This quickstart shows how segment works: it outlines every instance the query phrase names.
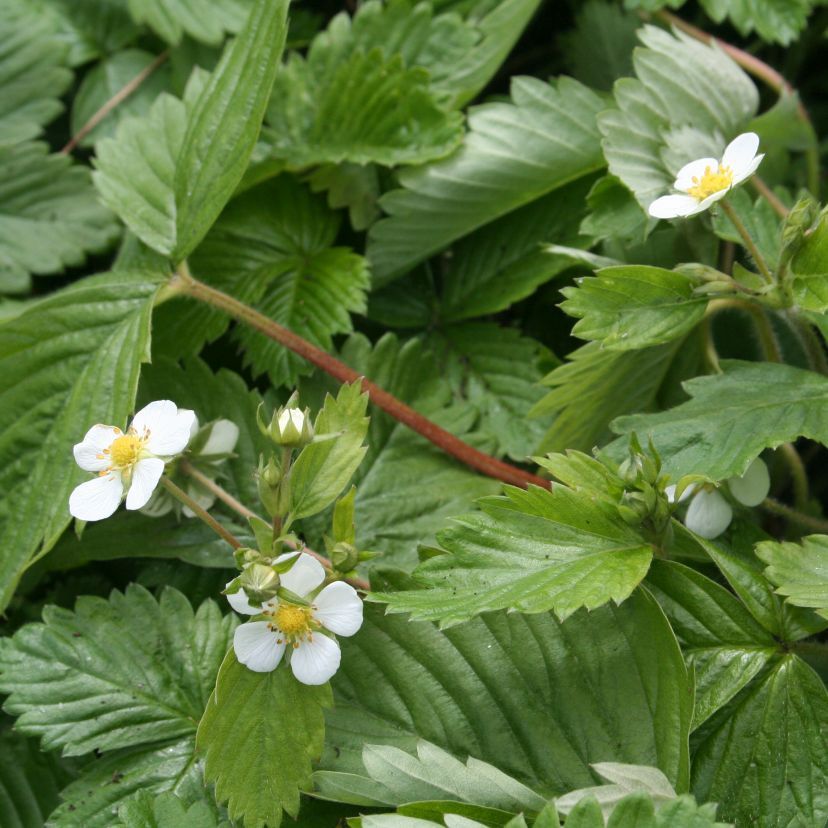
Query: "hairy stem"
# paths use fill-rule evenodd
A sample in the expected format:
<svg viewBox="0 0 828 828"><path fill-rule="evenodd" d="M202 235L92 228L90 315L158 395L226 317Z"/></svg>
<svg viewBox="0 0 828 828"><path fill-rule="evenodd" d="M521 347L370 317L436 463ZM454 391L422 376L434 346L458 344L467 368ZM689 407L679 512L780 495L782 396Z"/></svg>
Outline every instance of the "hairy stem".
<svg viewBox="0 0 828 828"><path fill-rule="evenodd" d="M773 281L773 277L764 258L755 243L747 229L730 203L725 199L719 202L723 210L738 232L761 274L765 281L770 285Z"/></svg>
<svg viewBox="0 0 828 828"><path fill-rule="evenodd" d="M765 511L782 517L803 527L814 530L821 533L828 533L828 520L811 516L798 511L788 506L773 498L767 498L762 502L761 506Z"/></svg>
<svg viewBox="0 0 828 828"><path fill-rule="evenodd" d="M551 488L549 481L497 459L476 449L434 423L343 363L291 331L238 300L195 279L182 268L174 275L172 287L198 300L220 309L232 317L252 327L310 362L340 382L347 383L359 381L372 403L446 452L477 471L506 483L525 488L531 484Z"/></svg>
<svg viewBox="0 0 828 828"><path fill-rule="evenodd" d="M170 54L168 49L160 54L136 76L119 90L97 110L61 150L61 154L70 154L83 139L116 108L134 93L168 58Z"/></svg>
<svg viewBox="0 0 828 828"><path fill-rule="evenodd" d="M185 505L197 516L235 549L239 549L242 545L240 541L214 518L201 506L185 492L166 476L162 476L160 482L173 496Z"/></svg>

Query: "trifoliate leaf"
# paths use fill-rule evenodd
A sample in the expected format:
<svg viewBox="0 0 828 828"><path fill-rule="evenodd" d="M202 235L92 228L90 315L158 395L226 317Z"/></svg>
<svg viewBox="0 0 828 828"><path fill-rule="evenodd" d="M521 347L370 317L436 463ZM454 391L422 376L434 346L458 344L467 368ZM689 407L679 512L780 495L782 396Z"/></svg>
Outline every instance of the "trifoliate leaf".
<svg viewBox="0 0 828 828"><path fill-rule="evenodd" d="M137 49L128 49L111 55L100 62L85 75L72 104L71 121L71 132L76 135L96 112L124 87L149 68L159 58L151 53ZM169 85L169 67L165 64L153 70L133 93L110 113L80 141L80 146L87 147L104 137L111 137L115 134L117 125L127 117L146 116L151 104Z"/></svg>
<svg viewBox="0 0 828 828"><path fill-rule="evenodd" d="M594 93L567 77L551 85L535 78L521 77L512 80L511 102L485 104L470 111L469 132L462 147L449 158L400 173L401 189L391 191L381 199L381 206L390 215L373 226L369 239L368 256L372 263L376 285L382 285L469 232L513 210L603 166L595 119L604 102Z"/></svg>
<svg viewBox="0 0 828 828"><path fill-rule="evenodd" d="M721 49L701 43L680 32L673 34L649 25L638 32L644 46L634 51L635 78L621 78L613 89L617 109L606 110L599 118L599 125L604 138L603 147L610 169L635 195L639 203L645 210L653 200L670 189L677 171L685 163L703 156L719 156L727 141L738 133L756 112L759 100L756 88L744 72Z"/></svg>
<svg viewBox="0 0 828 828"><path fill-rule="evenodd" d="M41 132L42 128L63 111L59 98L72 81L72 74L66 67L67 49L58 36L54 22L22 3L11 0L1 0L0 5L0 17L3 21L3 47L0 53L0 144L11 144L35 137Z"/></svg>
<svg viewBox="0 0 828 828"><path fill-rule="evenodd" d="M314 424L316 437L339 435L334 439L320 440L305 447L299 454L292 467L290 490L291 501L290 512L295 519L311 516L325 509L340 495L360 464L367 450L363 442L368 429L369 420L365 415L369 396L361 390L361 382L357 381L349 385L343 385L335 399L329 394Z"/></svg>
<svg viewBox="0 0 828 828"><path fill-rule="evenodd" d="M687 790L687 736L692 704L687 675L673 634L654 600L641 590L619 607L610 605L558 622L552 615L490 614L442 632L435 625L382 614L379 608L366 607L364 626L356 636L342 641L342 666L333 681L336 705L328 715L326 750L320 768L366 776L362 756L364 744L390 744L412 753L422 738L465 761L468 756L490 764L547 798L596 783L589 762L610 761L658 766L678 791Z"/></svg>
<svg viewBox="0 0 828 828"><path fill-rule="evenodd" d="M71 158L60 154L49 155L47 145L40 143L24 143L13 146L0 146L0 292L26 291L29 286L29 274L44 275L58 273L69 267L83 264L87 253L100 252L114 240L118 231L111 213L98 202L86 168L73 164Z"/></svg>
<svg viewBox="0 0 828 828"><path fill-rule="evenodd" d="M736 360L726 360L721 363L724 373L690 380L683 385L692 399L666 412L621 417L613 423L613 430L624 435L634 431L643 439L651 437L662 459L665 472L675 479L685 474L699 473L717 481L743 474L752 460L764 449L793 441L802 436L828 444L828 421L824 414L828 398L828 379L818 374L783 364L741 362ZM627 445L625 436L612 445L618 453Z"/></svg>
<svg viewBox="0 0 828 828"><path fill-rule="evenodd" d="M44 749L62 748L65 755L75 755L168 740L193 734L211 691L219 665L226 652L236 622L233 616L222 617L215 602L207 601L194 613L188 600L174 589L164 589L158 602L141 586L133 584L122 594L114 590L109 599L85 596L78 599L74 612L50 605L43 612L44 623L25 625L11 638L0 639L0 689L9 695L3 707L17 717L16 730L40 738Z"/></svg>
<svg viewBox="0 0 828 828"><path fill-rule="evenodd" d="M156 274L121 272L87 278L35 304L14 319L0 326L0 431L5 436L0 443L0 489L15 494L0 504L0 606L6 606L24 569L37 552L50 549L70 521L68 498L72 488L89 477L72 463L71 448L95 422L125 425L126 416L133 408L140 364L148 358L151 307L161 280Z"/></svg>
<svg viewBox="0 0 828 828"><path fill-rule="evenodd" d="M828 535L811 535L803 539L802 543L767 541L758 544L756 551L758 556L768 565L765 571L766 576L777 586L777 593L784 596L787 602L796 606L814 608L822 616L828 619Z"/></svg>
<svg viewBox="0 0 828 828"><path fill-rule="evenodd" d="M378 594L374 598L388 603L390 612L404 612L448 626L494 609L513 609L531 614L552 609L564 619L583 606L591 610L610 601L623 602L647 573L654 550L649 542L619 516L615 503L555 484L551 491L533 487L526 491L508 488L504 497L485 498L479 502L481 513L459 518L438 536L438 543L447 553L429 558L414 571L415 580L427 589Z"/></svg>
<svg viewBox="0 0 828 828"><path fill-rule="evenodd" d="M137 23L145 23L171 45L177 45L185 33L196 40L210 44L220 44L227 32L237 33L242 27L255 0L195 0L128 0L129 12Z"/></svg>
<svg viewBox="0 0 828 828"><path fill-rule="evenodd" d="M481 413L477 428L492 438L498 451L523 462L535 451L546 428L546 423L539 419L528 419L528 412L545 393L539 384L542 374L539 365L541 350L539 343L520 335L518 331L483 322L448 326L432 335L429 340L457 396L470 402Z"/></svg>
<svg viewBox="0 0 828 828"><path fill-rule="evenodd" d="M325 729L323 709L332 703L330 685L310 686L299 683L286 664L268 673L257 673L240 664L231 649L222 665L216 686L198 729L198 745L205 758L205 780L216 783L216 800L227 803L229 815L247 828L279 827L284 810L294 817L298 816L301 790L310 784L312 773L311 761L322 753Z"/></svg>
<svg viewBox="0 0 828 828"><path fill-rule="evenodd" d="M613 350L639 349L661 344L684 336L702 319L709 299L694 293L696 282L685 274L645 265L627 265L602 269L595 278L582 278L576 287L562 288L566 300L560 307L570 315L579 319L573 329L573 334L581 339L600 340L602 348Z"/></svg>

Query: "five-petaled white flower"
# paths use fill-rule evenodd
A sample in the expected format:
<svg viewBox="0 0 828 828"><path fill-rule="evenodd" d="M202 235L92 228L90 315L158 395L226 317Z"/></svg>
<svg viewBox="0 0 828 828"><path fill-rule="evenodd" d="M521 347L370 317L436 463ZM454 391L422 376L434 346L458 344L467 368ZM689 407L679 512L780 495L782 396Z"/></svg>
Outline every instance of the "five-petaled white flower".
<svg viewBox="0 0 828 828"><path fill-rule="evenodd" d="M685 525L694 533L706 539L713 539L723 533L731 523L733 512L731 505L717 489L706 486L691 485L684 490L679 501L683 502L691 498L684 520ZM741 504L749 507L756 506L764 500L770 490L770 478L766 464L760 458L756 458L741 477L729 478L725 484L731 495ZM671 503L675 501L676 486L668 486L665 492Z"/></svg>
<svg viewBox="0 0 828 828"><path fill-rule="evenodd" d="M195 414L192 410L180 409L169 399L151 402L137 413L125 434L119 427L97 424L89 430L82 441L74 446L74 456L78 465L86 471L97 473L97 477L76 487L69 498L69 510L74 517L86 521L102 520L113 514L126 493L126 509L138 510L147 503L159 481L167 462L185 449L189 441Z"/></svg>
<svg viewBox="0 0 828 828"><path fill-rule="evenodd" d="M341 580L329 584L313 597L313 592L324 582L325 572L320 562L303 551L280 555L276 563L297 558L291 569L280 576L281 585L297 596L308 601L308 607L273 598L259 607L252 606L242 590L226 596L234 609L241 614L266 616L266 620L248 622L237 627L234 637L234 650L239 661L255 672L270 672L278 666L290 644L290 665L296 678L304 684L319 685L329 680L338 669L342 655L336 640L322 632L322 628L341 636L351 636L361 628L363 617L362 602L353 587Z"/></svg>
<svg viewBox="0 0 828 828"><path fill-rule="evenodd" d="M754 173L765 154L756 155L760 140L754 132L740 134L727 147L720 161L714 158L703 158L690 162L680 169L673 186L682 193L662 196L649 205L649 214L653 217L663 219L692 216L705 210Z"/></svg>

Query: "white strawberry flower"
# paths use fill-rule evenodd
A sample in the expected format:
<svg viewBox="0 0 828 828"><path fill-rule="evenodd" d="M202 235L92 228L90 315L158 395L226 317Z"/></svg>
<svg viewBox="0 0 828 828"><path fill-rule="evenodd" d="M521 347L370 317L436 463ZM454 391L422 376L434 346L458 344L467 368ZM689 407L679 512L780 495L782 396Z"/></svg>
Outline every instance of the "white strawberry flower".
<svg viewBox="0 0 828 828"><path fill-rule="evenodd" d="M362 602L354 588L342 581L332 582L312 597L325 578L325 570L315 558L303 552L293 552L278 556L276 563L297 558L290 570L280 576L281 586L308 602L307 606L294 604L276 597L258 607L251 605L242 589L226 597L235 611L248 615L264 615L267 619L249 622L237 627L234 636L234 650L239 662L256 672L269 672L277 668L289 647L290 666L297 680L308 685L322 685L335 674L340 664L341 652L336 640L322 632L323 628L337 635L350 636L358 632L363 620Z"/></svg>
<svg viewBox="0 0 828 828"><path fill-rule="evenodd" d="M97 477L76 487L70 495L69 510L74 517L88 522L111 517L126 494L126 509L139 510L148 502L162 475L166 463L185 449L189 441L195 414L192 410L180 409L170 400L159 400L149 404L136 414L126 432L115 426L97 424L89 430L82 441L74 446L74 456L77 463L83 470L97 473Z"/></svg>
<svg viewBox="0 0 828 828"><path fill-rule="evenodd" d="M684 520L685 525L694 533L706 539L714 539L723 533L732 522L733 512L731 505L718 489L707 486L690 485L684 490L678 502L690 500ZM770 489L770 478L766 463L757 457L742 476L730 478L723 484L734 498L743 505L750 507L756 506L764 500ZM670 501L675 502L676 486L667 486L665 493Z"/></svg>
<svg viewBox="0 0 828 828"><path fill-rule="evenodd" d="M681 193L662 196L650 204L649 213L653 218L668 219L691 216L704 211L755 172L765 155L757 153L760 138L754 133L750 132L739 135L726 148L721 159L703 158L690 162L680 169L673 186Z"/></svg>

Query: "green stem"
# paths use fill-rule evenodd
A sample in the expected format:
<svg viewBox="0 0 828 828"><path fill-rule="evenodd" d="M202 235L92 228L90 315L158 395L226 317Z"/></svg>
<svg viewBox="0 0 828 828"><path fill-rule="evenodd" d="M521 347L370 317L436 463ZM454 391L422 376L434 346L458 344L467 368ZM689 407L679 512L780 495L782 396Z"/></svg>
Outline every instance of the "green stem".
<svg viewBox="0 0 828 828"><path fill-rule="evenodd" d="M719 202L722 208L742 238L745 246L750 253L760 272L764 279L768 284L772 284L774 280L772 275L764 258L749 233L747 229L740 219L732 206L726 198Z"/></svg>
<svg viewBox="0 0 828 828"><path fill-rule="evenodd" d="M821 533L828 533L828 520L811 516L798 511L772 498L766 498L761 505L764 510L768 512L785 518L790 521L806 528L812 529Z"/></svg>
<svg viewBox="0 0 828 828"><path fill-rule="evenodd" d="M214 518L201 506L185 492L166 476L162 476L160 482L172 495L185 505L197 516L235 549L242 548L242 543Z"/></svg>

